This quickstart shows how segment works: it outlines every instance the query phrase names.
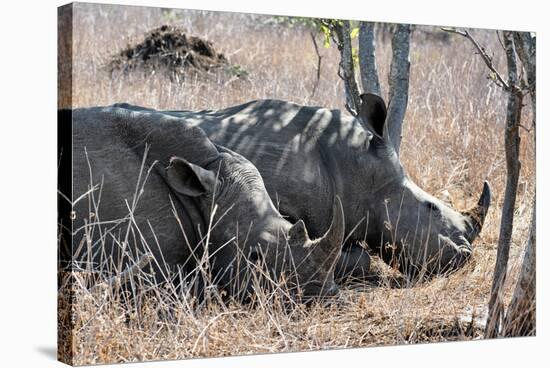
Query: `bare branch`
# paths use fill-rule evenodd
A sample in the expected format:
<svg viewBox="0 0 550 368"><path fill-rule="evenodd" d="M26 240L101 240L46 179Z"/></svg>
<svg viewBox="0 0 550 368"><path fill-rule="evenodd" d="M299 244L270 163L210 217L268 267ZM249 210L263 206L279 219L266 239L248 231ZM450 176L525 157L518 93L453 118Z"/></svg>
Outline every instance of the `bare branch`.
<svg viewBox="0 0 550 368"><path fill-rule="evenodd" d="M473 44L477 51L480 55L487 66L493 74L489 76L498 86L502 87L506 90L510 89L509 83L506 82L501 75L496 69L493 64L492 59L487 53L483 47L473 38L467 30L460 31L455 28L442 28L442 30L448 32L457 34L466 38Z"/></svg>
<svg viewBox="0 0 550 368"><path fill-rule="evenodd" d="M522 124L518 124L518 127L523 129L527 132L529 133L532 132L533 127L527 127Z"/></svg>
<svg viewBox="0 0 550 368"><path fill-rule="evenodd" d="M146 253L133 265L125 269L120 275L116 275L109 279L104 282L98 284L91 288L90 291L92 293L102 289L111 289L120 285L124 284L133 277L141 270L145 268L154 258L151 253Z"/></svg>
<svg viewBox="0 0 550 368"><path fill-rule="evenodd" d="M374 23L368 22L361 22L360 25L358 43L359 41L359 57L361 81L362 82L363 92L371 93L381 95L380 85L379 80L376 62L375 51L374 28Z"/></svg>
<svg viewBox="0 0 550 368"><path fill-rule="evenodd" d="M317 42L315 36L314 32L310 32L310 34L314 47L317 57L317 67L316 80L315 80L311 94L309 97L310 99L314 97L320 81L321 69L322 57L320 54Z"/></svg>
<svg viewBox="0 0 550 368"><path fill-rule="evenodd" d="M498 30L495 31L495 32L497 36L497 38L501 47L504 52L506 51L504 44L501 38L500 34Z"/></svg>
<svg viewBox="0 0 550 368"><path fill-rule="evenodd" d="M408 99L410 64L409 58L410 38L410 25L406 24L398 24L392 39L392 59L389 78L389 102L386 122L385 126L396 151L399 154L403 121L407 107Z"/></svg>

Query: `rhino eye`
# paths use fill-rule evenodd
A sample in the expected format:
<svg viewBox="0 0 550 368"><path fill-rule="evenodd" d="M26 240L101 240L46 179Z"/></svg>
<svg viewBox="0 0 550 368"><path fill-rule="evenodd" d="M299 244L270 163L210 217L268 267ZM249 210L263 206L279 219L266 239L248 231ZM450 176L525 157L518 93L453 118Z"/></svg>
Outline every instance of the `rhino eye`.
<svg viewBox="0 0 550 368"><path fill-rule="evenodd" d="M439 207L438 209L437 205L432 202L425 201L424 204L430 211L435 212L439 212Z"/></svg>

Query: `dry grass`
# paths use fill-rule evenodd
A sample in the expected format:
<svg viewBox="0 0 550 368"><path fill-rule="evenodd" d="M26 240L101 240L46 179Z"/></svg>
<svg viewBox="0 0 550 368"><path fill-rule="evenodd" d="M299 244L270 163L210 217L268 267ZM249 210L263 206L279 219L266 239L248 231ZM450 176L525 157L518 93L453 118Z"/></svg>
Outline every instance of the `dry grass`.
<svg viewBox="0 0 550 368"><path fill-rule="evenodd" d="M84 282L71 282L60 300L60 328L66 339L59 351L61 359L82 364L213 356L472 339L481 337L480 330L458 320L466 313L483 309L488 300L494 266L505 180L503 137L506 98L501 91L485 78L488 71L466 40L453 36L448 43L432 40L418 32L412 38L410 95L401 154L404 167L416 183L436 197L448 189L458 209L470 205L480 190L484 179L491 181L493 202L480 238L475 242L473 259L462 269L449 277L436 279L408 288L392 288L393 274L378 261L374 265L381 271L381 285L346 289L332 305L295 306L289 309L271 301L256 308L235 303L228 305L215 302L195 309L181 301L163 299L160 291L145 298L137 313L127 313L128 306L112 294L88 293ZM179 11L167 16L158 9L88 5L78 3L75 15L73 107L125 102L162 109L189 109L220 108L254 99L273 98L343 109L342 83L336 75L338 55L334 47L321 50L323 57L321 79L316 95L309 99L316 73L316 57L308 32L298 28L277 27L264 22L270 17L190 11ZM164 24L184 26L190 33L214 41L214 47L248 72L248 78L238 78L221 72L203 77L195 75L177 83L160 73L149 75L112 76L104 70L109 58L152 28ZM529 223L535 178L535 165L530 135L522 130L522 168L505 298L509 300L516 281ZM495 55L495 63L501 70L505 68L502 49L494 31L477 30L471 33ZM379 42L377 52L383 92L387 93L387 72L389 68L390 44ZM163 317L168 309L175 311L171 318ZM526 106L524 120L529 121L530 110ZM83 276L71 275L76 281Z"/></svg>

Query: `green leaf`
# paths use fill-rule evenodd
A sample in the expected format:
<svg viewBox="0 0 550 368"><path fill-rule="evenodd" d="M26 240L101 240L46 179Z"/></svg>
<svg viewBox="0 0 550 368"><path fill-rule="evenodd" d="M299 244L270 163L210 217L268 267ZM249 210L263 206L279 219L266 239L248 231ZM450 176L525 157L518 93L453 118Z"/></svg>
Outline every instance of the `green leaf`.
<svg viewBox="0 0 550 368"><path fill-rule="evenodd" d="M357 37L359 32L359 27L356 27L351 30L350 35L351 39L353 39Z"/></svg>
<svg viewBox="0 0 550 368"><path fill-rule="evenodd" d="M330 37L326 34L325 33L324 46L326 48L330 48Z"/></svg>
<svg viewBox="0 0 550 368"><path fill-rule="evenodd" d="M331 31L330 30L326 25L322 24L321 24L320 28L324 35L324 46L325 48L329 48L330 46L330 35Z"/></svg>

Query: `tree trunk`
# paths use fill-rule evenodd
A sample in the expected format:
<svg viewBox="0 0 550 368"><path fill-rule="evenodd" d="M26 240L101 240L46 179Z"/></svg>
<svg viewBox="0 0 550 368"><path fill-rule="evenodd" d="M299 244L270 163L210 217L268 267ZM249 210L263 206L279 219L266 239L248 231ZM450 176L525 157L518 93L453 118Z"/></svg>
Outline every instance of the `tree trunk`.
<svg viewBox="0 0 550 368"><path fill-rule="evenodd" d="M504 307L502 301L502 291L506 276L513 226L514 212L520 167L519 154L520 143L519 128L521 117L523 93L517 86L518 79L517 70L517 63L512 32L504 32L504 43L507 61L509 94L507 108L505 135L505 150L507 173L506 187L502 213L496 262L491 292L487 325L485 337L490 338L499 336L504 315Z"/></svg>
<svg viewBox="0 0 550 368"><path fill-rule="evenodd" d="M521 271L510 306L508 308L503 328L503 336L527 336L536 334L536 201L534 198L533 203L533 210L529 233ZM514 42L516 51L521 61L527 76L528 88L531 96L532 114L533 143L536 147L536 55L534 40L528 32L513 32Z"/></svg>
<svg viewBox="0 0 550 368"><path fill-rule="evenodd" d="M399 154L402 133L402 127L403 121L407 107L408 97L409 81L410 63L409 59L410 37L410 25L406 24L398 24L392 39L392 59L389 80L389 102L386 123L385 125L390 139L393 144L396 151Z"/></svg>
<svg viewBox="0 0 550 368"><path fill-rule="evenodd" d="M527 79L530 95L533 115L532 124L534 130L536 126L536 49L535 40L529 32L514 32L514 42L516 51L521 61L527 75Z"/></svg>
<svg viewBox="0 0 550 368"><path fill-rule="evenodd" d="M356 116L359 110L361 103L359 89L355 77L355 73L353 57L353 51L350 32L350 25L349 21L345 20L334 25L334 29L338 42L338 48L341 55L339 75L344 80L346 100L346 107L350 113Z"/></svg>
<svg viewBox="0 0 550 368"><path fill-rule="evenodd" d="M359 39L358 38L359 45L359 60L363 92L375 94L381 96L380 85L376 63L375 50L374 27L374 23L368 22L360 22Z"/></svg>
<svg viewBox="0 0 550 368"><path fill-rule="evenodd" d="M511 303L508 309L503 328L503 336L524 336L535 335L536 331L536 204L534 204L529 234L523 261L522 268L514 293Z"/></svg>

